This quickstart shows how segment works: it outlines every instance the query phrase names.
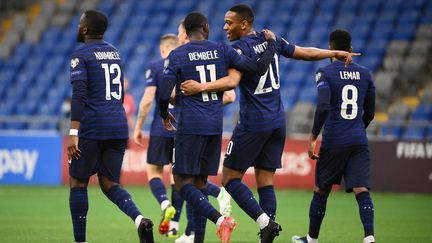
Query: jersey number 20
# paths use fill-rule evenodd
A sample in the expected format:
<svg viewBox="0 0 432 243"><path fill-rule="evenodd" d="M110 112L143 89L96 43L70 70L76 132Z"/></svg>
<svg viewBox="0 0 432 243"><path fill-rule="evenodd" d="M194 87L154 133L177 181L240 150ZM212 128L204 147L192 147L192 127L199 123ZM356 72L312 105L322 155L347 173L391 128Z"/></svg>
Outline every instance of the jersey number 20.
<svg viewBox="0 0 432 243"><path fill-rule="evenodd" d="M121 74L121 69L119 65L115 63L109 65L105 63L104 63L102 64L101 64L103 69L104 69L105 74L106 88L106 100L111 100L111 96L118 100L120 100L122 95L122 91L121 78L120 80ZM114 84L118 84L119 88L118 92L111 92L111 83ZM109 74L116 74L115 78L111 80L111 75Z"/></svg>
<svg viewBox="0 0 432 243"><path fill-rule="evenodd" d="M358 98L358 91L355 85L345 85L342 90L342 95L341 114L342 118L349 120L352 120L356 118L358 113L358 106L357 102ZM351 105L351 114L348 114L347 110L349 105L350 107ZM351 97L349 99L348 94L351 93Z"/></svg>
<svg viewBox="0 0 432 243"><path fill-rule="evenodd" d="M255 95L268 93L273 91L274 88L276 90L280 88L279 73L278 57L275 53L274 58L275 64L277 77L275 77L275 71L274 73L271 63L265 74L261 76L258 84L256 88L254 93ZM271 82L271 87L264 88L267 78L268 74L270 76Z"/></svg>

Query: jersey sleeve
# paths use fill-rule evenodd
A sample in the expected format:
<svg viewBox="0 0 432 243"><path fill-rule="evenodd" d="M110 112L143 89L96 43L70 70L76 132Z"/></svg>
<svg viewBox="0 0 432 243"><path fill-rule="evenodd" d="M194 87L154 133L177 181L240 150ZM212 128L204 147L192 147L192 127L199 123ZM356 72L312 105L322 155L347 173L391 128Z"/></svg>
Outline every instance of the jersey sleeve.
<svg viewBox="0 0 432 243"><path fill-rule="evenodd" d="M224 45L227 58L228 66L237 69L241 71L263 75L267 70L273 58L275 51L275 41L268 41L268 44L266 50L258 60L254 60L245 55L240 52L235 50L230 45Z"/></svg>
<svg viewBox="0 0 432 243"><path fill-rule="evenodd" d="M168 109L169 101L172 91L175 86L177 79L178 75L180 71L177 58L172 52L164 62L163 81L160 85L158 90L159 94L159 100L158 102L162 118L165 119L168 115Z"/></svg>
<svg viewBox="0 0 432 243"><path fill-rule="evenodd" d="M73 54L70 59L70 77L71 83L78 80L87 82L87 69L86 65L85 60L82 56L75 54Z"/></svg>
<svg viewBox="0 0 432 243"><path fill-rule="evenodd" d="M154 67L154 63L151 63L148 67L148 68L145 73L146 82L146 86L157 86L157 75L156 71Z"/></svg>
<svg viewBox="0 0 432 243"><path fill-rule="evenodd" d="M276 39L276 43L278 50L280 54L287 58L291 58L293 56L295 48L295 45L289 43L288 41L281 37L277 37Z"/></svg>
<svg viewBox="0 0 432 243"><path fill-rule="evenodd" d="M362 119L366 129L372 120L373 120L375 112L375 88L374 83L372 77L372 76L369 72L369 80L367 92L365 96L365 98L363 108L364 112L362 118Z"/></svg>
<svg viewBox="0 0 432 243"><path fill-rule="evenodd" d="M318 97L317 107L315 111L314 122L313 121L312 134L318 136L327 118L328 114L330 110L331 94L331 90L325 72L319 70L316 74L316 81Z"/></svg>
<svg viewBox="0 0 432 243"><path fill-rule="evenodd" d="M84 58L77 55L72 55L70 61L70 78L72 86L71 113L71 121L81 121L85 104L87 97L87 71L85 62Z"/></svg>

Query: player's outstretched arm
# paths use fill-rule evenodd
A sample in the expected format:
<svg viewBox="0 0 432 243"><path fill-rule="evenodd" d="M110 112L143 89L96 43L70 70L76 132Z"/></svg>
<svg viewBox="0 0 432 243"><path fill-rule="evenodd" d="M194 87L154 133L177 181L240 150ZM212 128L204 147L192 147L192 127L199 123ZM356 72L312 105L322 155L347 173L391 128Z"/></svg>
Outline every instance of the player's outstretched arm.
<svg viewBox="0 0 432 243"><path fill-rule="evenodd" d="M228 75L217 80L212 82L201 83L197 81L193 80L189 80L185 81L181 84L181 89L183 94L190 96L190 95L194 95L198 93L206 91L211 92L220 92L230 90L234 88L239 84L241 77L241 72L235 69L228 69Z"/></svg>
<svg viewBox="0 0 432 243"><path fill-rule="evenodd" d="M324 59L329 58L336 58L340 60L344 60L345 61L345 65L349 65L352 61L352 57L355 56L359 56L362 54L358 53L352 53L344 51L339 51L322 49L311 47L306 47L296 46L294 51L293 56L296 59L308 61L315 61Z"/></svg>
<svg viewBox="0 0 432 243"><path fill-rule="evenodd" d="M137 117L134 129L133 136L133 140L137 145L142 146L141 142L143 137L142 130L141 130L147 116L151 108L155 95L157 89L156 86L148 86L150 87L146 87L144 94L140 102L139 107L138 117Z"/></svg>

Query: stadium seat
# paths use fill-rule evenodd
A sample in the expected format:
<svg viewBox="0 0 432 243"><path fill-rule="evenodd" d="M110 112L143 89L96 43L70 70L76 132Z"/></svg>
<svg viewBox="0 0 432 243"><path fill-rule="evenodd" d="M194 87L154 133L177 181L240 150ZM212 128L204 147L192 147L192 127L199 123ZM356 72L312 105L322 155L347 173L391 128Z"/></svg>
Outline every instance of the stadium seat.
<svg viewBox="0 0 432 243"><path fill-rule="evenodd" d="M408 126L402 136L401 139L406 140L422 140L425 136L425 128L423 127L418 127Z"/></svg>
<svg viewBox="0 0 432 243"><path fill-rule="evenodd" d="M383 126L381 129L381 135L386 136L388 136L396 139L400 139L402 135L403 130L401 126L395 126L390 125L386 126Z"/></svg>

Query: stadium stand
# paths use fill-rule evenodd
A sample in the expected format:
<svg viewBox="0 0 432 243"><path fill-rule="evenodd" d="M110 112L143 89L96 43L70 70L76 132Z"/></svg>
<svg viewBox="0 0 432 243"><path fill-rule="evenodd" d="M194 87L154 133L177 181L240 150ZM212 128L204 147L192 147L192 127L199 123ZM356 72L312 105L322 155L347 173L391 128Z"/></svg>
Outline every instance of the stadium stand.
<svg viewBox="0 0 432 243"><path fill-rule="evenodd" d="M158 40L163 33L176 32L179 21L191 10L200 10L208 15L211 28L210 40L227 41L222 29L224 12L236 2L229 0L211 0L198 2L191 0L142 1L136 0L77 0L39 1L14 0L0 3L1 18L0 51L0 129L57 129L63 115L62 104L70 95L68 56L77 45L75 36L80 14L84 9L97 8L110 16L110 25L105 39L119 47L125 61L125 74L131 81L131 93L138 102L145 87L144 76L146 65L158 57ZM399 139L432 139L432 133L432 53L432 1L422 0L360 0L340 1L336 0L268 1L251 0L247 1L256 11L256 29L268 27L294 44L327 48L328 35L333 28L345 28L353 34L353 49L363 55L354 61L373 69L377 91L377 114L369 133L373 135ZM281 89L287 116L288 134L309 133L315 98L314 72L318 67L328 64L328 60L316 63L280 60ZM225 108L225 131L231 131L237 119L238 102ZM147 119L146 130L152 119Z"/></svg>

